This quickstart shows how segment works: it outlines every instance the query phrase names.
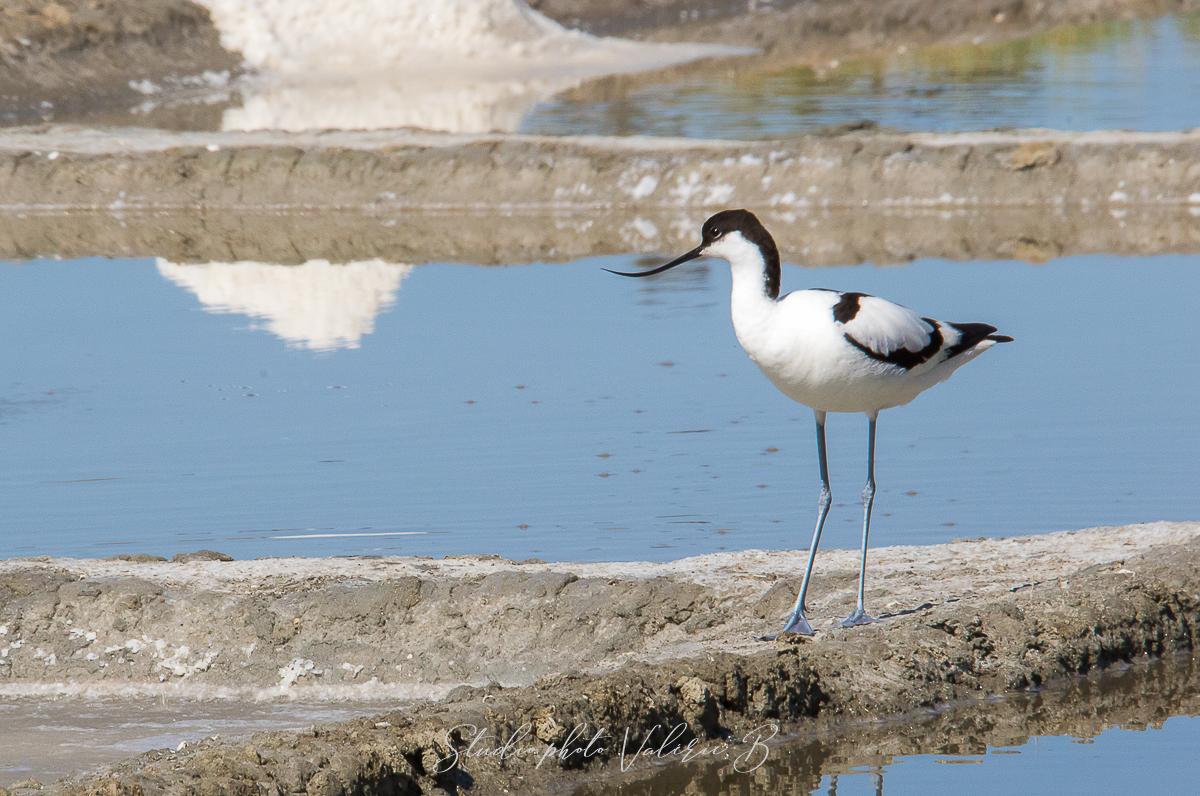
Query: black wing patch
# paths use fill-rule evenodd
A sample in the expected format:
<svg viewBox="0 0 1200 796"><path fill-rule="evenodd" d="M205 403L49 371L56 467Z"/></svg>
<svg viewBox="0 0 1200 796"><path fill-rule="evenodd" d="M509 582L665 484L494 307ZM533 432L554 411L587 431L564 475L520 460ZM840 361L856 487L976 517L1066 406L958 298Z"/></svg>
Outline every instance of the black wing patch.
<svg viewBox="0 0 1200 796"><path fill-rule="evenodd" d="M930 318L921 319L930 326L929 342L917 352L902 347L885 354L872 350L845 332L844 337L850 344L870 358L874 360L898 366L909 370L927 361L939 352L943 343L943 338L937 321Z"/></svg>
<svg viewBox="0 0 1200 796"><path fill-rule="evenodd" d="M860 299L868 296L868 294L857 292L842 293L838 302L833 306L832 310L835 321L845 324L854 319L858 314L860 307Z"/></svg>

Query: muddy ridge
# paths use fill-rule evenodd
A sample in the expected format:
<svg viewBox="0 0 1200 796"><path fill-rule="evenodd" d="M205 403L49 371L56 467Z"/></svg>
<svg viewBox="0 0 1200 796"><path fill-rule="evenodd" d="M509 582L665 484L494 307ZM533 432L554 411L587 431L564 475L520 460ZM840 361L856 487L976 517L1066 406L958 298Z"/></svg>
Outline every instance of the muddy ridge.
<svg viewBox="0 0 1200 796"><path fill-rule="evenodd" d="M120 103L127 106L145 98L130 86L130 81L168 82L172 79L194 76L206 71L235 71L242 58L224 50L206 9L186 0L17 0L5 3L0 11L0 95L8 113L36 118L46 101L55 107L92 108Z"/></svg>
<svg viewBox="0 0 1200 796"><path fill-rule="evenodd" d="M972 699L944 709L916 710L890 720L849 721L825 731L806 730L771 749L761 767L741 775L725 759L659 768L643 766L573 790L576 796L656 796L667 792L679 796L743 796L747 793L807 793L817 791L824 775L859 774L872 769L888 793L888 766L903 756L948 755L956 763L983 762L962 756L983 756L996 747L1018 747L1043 736L1066 736L1089 740L1114 727L1142 731L1160 727L1168 717L1200 715L1200 669L1194 656L1186 654L1127 666L1119 664L1103 671L1057 681L1048 688L1011 693L1003 698Z"/></svg>
<svg viewBox="0 0 1200 796"><path fill-rule="evenodd" d="M615 207L643 209L756 206L788 211L833 208L939 208L1041 207L1052 208L1200 207L1200 131L1169 133L1025 131L939 134L899 134L866 130L804 137L788 141L740 142L650 138L554 138L512 135L432 135L400 131L307 133L181 133L147 130L89 130L65 126L0 132L0 173L6 174L3 206L12 209L159 209L182 208L274 209L379 208L394 210L591 210Z"/></svg>
<svg viewBox="0 0 1200 796"><path fill-rule="evenodd" d="M1200 8L1196 0L1065 0L1050 3L1039 0L996 0L982 3L977 0L778 0L749 9L745 1L729 0L530 0L530 6L567 25L603 35L618 35L668 40L695 40L742 44L760 48L767 57L784 55L803 59L891 49L901 44L916 45L940 41L969 40L977 36L1010 38L1057 26L1184 12Z"/></svg>
<svg viewBox="0 0 1200 796"><path fill-rule="evenodd" d="M528 722L537 751L565 742L577 723L643 736L656 724L684 722L699 739L739 738L766 721L794 730L812 730L859 717L884 717L971 697L1017 690L1119 663L1193 648L1200 615L1200 523L1158 524L921 547L883 548L873 555L867 602L887 618L881 624L847 631L834 623L853 606L855 551L830 551L819 558L811 611L820 633L813 641L767 643L755 639L777 625L794 596L804 553L747 552L712 555L665 564L543 564L484 559L288 559L245 562L13 561L0 564L1 693L52 693L91 687L91 693L135 693L318 694L418 701L390 715L325 727L308 734L266 733L236 744L206 743L177 752L153 752L67 789L75 793L191 793L202 786L228 792L348 793L386 786L415 793L452 791L470 782L479 794L579 783L612 756L567 757L551 765L472 758L455 771L434 776L435 760L451 753L448 728L471 723L506 736Z"/></svg>

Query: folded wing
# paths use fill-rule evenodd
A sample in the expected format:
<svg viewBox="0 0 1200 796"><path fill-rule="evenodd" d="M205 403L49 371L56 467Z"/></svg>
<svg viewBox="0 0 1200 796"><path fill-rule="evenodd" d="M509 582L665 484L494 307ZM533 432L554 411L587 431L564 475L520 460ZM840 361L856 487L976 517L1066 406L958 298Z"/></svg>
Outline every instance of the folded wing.
<svg viewBox="0 0 1200 796"><path fill-rule="evenodd" d="M846 340L868 358L906 369L911 369L934 358L943 348L945 340L941 326L936 320L920 316L908 308L874 296L856 293L843 293L833 309L835 321L840 324Z"/></svg>

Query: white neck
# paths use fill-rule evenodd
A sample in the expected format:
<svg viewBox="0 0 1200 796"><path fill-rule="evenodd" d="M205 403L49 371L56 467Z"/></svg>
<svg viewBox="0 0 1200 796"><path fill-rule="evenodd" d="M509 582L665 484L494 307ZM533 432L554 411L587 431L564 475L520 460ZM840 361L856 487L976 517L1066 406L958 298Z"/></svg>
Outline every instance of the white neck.
<svg viewBox="0 0 1200 796"><path fill-rule="evenodd" d="M766 264L759 248L735 231L708 248L706 253L724 258L730 263L732 276L731 307L735 327L770 315L776 303L767 293L765 273Z"/></svg>

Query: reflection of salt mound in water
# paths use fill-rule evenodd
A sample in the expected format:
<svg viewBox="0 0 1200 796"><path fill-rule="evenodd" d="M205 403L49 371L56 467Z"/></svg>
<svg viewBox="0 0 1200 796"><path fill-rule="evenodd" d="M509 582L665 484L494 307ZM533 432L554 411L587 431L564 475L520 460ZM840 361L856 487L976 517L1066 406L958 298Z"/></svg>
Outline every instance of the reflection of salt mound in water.
<svg viewBox="0 0 1200 796"><path fill-rule="evenodd" d="M199 0L210 9L224 47L241 52L251 67L281 75L363 75L403 65L437 75L452 73L486 76L506 68L535 69L535 76L583 75L650 68L706 55L713 48L681 44L650 44L597 37L566 29L517 0L362 0L350 3L338 0Z"/></svg>
<svg viewBox="0 0 1200 796"><path fill-rule="evenodd" d="M191 290L209 312L241 314L264 320L268 330L294 346L321 351L358 347L362 337L373 332L375 317L394 302L400 284L413 267L376 260L339 264L317 259L295 266L247 262L195 264L177 264L159 258L156 264L160 273L178 286Z"/></svg>
<svg viewBox="0 0 1200 796"><path fill-rule="evenodd" d="M225 129L371 127L415 126L461 132L514 129L522 114L540 99L594 76L644 70L738 50L710 45L646 43L597 37L565 28L530 9L522 0L362 0L351 4L336 0L199 0L210 9L225 48L240 51L250 65L264 74L245 86L246 108L227 113ZM480 109L491 102L506 106L499 112Z"/></svg>
<svg viewBox="0 0 1200 796"><path fill-rule="evenodd" d="M440 85L418 81L408 84L393 83L298 85L258 83L243 91L243 107L226 109L222 126L228 130L275 129L297 131L319 127L323 129L382 129L408 127L457 132L513 131L537 102L555 93L562 86L550 81L480 83L471 85Z"/></svg>

